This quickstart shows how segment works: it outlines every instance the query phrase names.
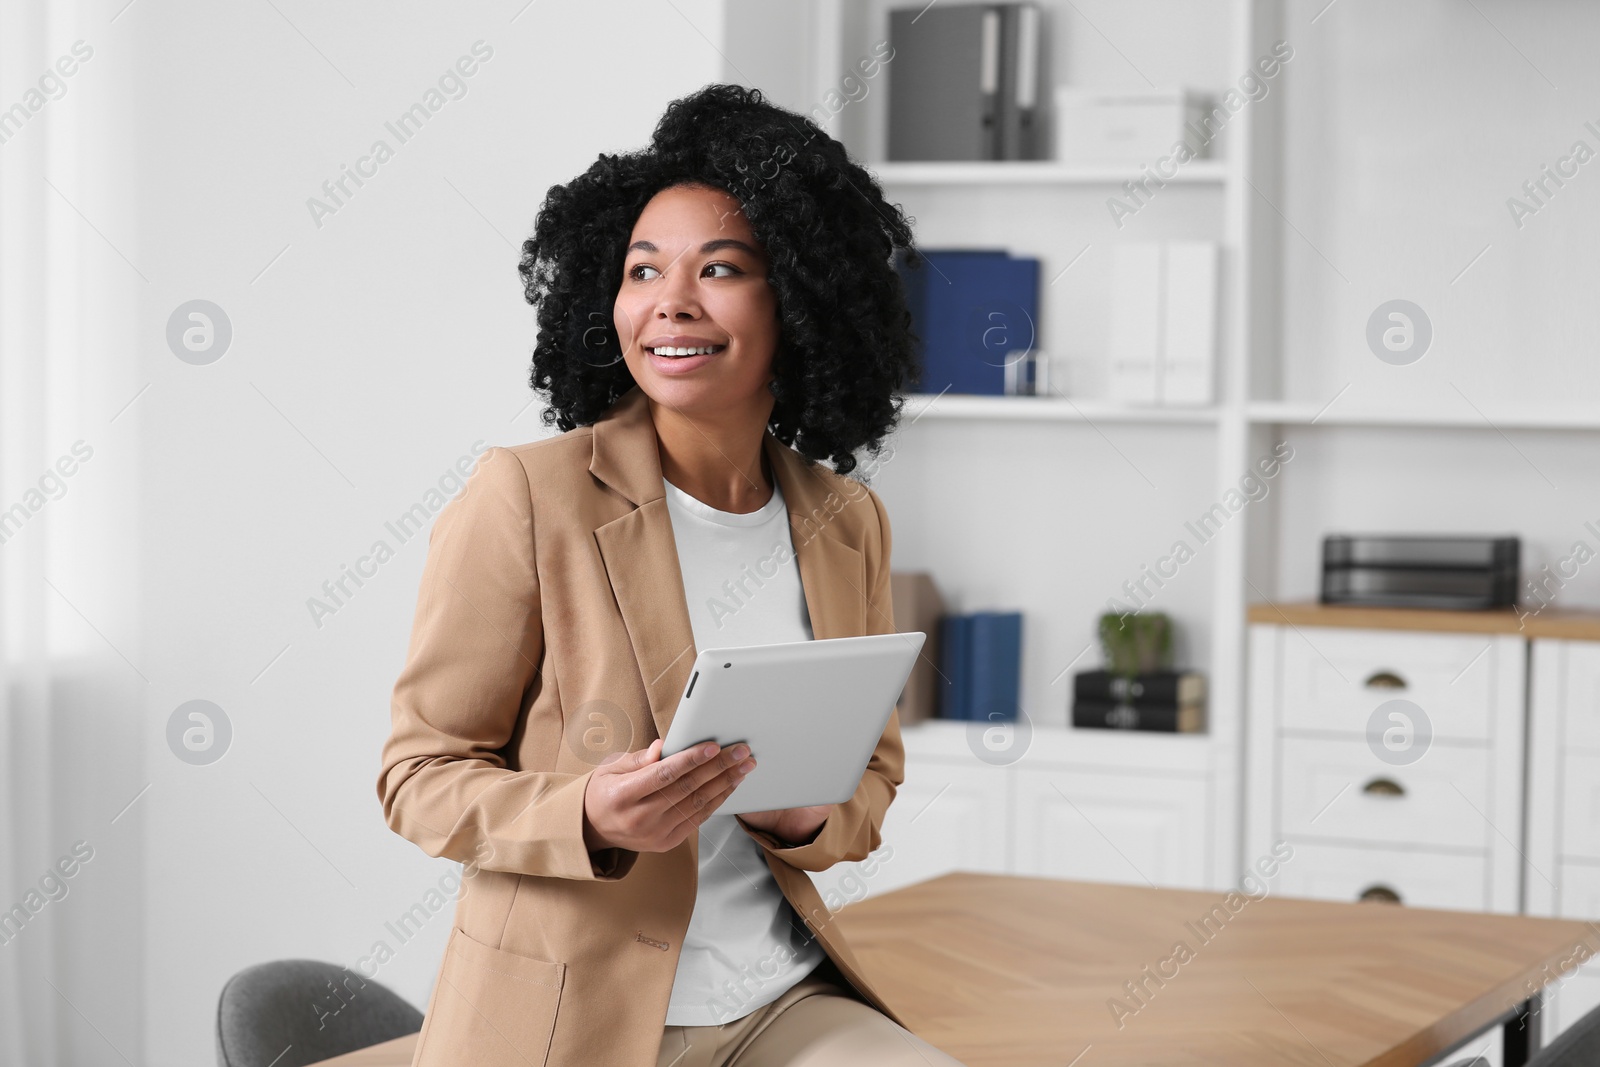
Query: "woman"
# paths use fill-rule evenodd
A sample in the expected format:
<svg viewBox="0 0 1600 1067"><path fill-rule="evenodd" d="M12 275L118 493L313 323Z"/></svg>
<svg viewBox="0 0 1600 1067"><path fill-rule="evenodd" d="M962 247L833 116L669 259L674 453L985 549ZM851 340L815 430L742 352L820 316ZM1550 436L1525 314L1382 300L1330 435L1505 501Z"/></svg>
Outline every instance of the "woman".
<svg viewBox="0 0 1600 1067"><path fill-rule="evenodd" d="M904 776L898 716L892 715L853 797L843 804L723 816L716 811L755 762L745 746L695 748L662 759L661 746L697 648L892 632L889 522L875 493L848 475L862 449L879 456L912 368L908 315L891 256L912 243L909 224L868 174L814 124L738 86L713 85L670 104L646 151L600 158L579 178L549 190L519 266L540 327L530 383L549 398L544 418L565 432L538 442L486 451L463 493L441 513L432 532L407 662L396 685L378 789L389 826L430 854L464 862L467 875L414 1063L653 1067L955 1063L907 1031L864 976L807 874L878 850L882 818Z"/></svg>

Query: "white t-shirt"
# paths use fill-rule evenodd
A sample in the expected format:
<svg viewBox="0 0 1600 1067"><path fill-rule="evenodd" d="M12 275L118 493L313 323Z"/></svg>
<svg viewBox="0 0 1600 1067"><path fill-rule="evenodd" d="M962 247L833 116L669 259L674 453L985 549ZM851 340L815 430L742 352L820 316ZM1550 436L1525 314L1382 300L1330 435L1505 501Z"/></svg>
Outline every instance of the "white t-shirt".
<svg viewBox="0 0 1600 1067"><path fill-rule="evenodd" d="M769 870L762 847L731 816L718 811L700 826L698 888L692 918L682 944L666 1020L666 1025L717 1025L737 1019L772 1001L801 980L825 958L825 952L786 899ZM756 512L741 514L718 511L666 481L665 488L696 650L814 639L792 543L786 506L776 481L770 501Z"/></svg>

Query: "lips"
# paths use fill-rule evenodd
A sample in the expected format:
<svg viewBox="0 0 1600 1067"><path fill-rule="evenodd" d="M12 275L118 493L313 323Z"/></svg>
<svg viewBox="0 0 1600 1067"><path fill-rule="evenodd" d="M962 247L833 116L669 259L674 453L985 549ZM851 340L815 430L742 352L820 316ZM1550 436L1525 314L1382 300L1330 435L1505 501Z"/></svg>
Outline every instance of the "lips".
<svg viewBox="0 0 1600 1067"><path fill-rule="evenodd" d="M671 376L688 375L712 362L727 349L727 344L708 337L686 334L660 335L641 345L651 366L660 374Z"/></svg>
<svg viewBox="0 0 1600 1067"><path fill-rule="evenodd" d="M714 361L726 347L721 345L710 346L660 346L667 351L683 351L688 350L695 353L681 356L675 355L659 354L652 345L645 348L650 365L660 374L667 376L678 376L690 374ZM710 347L709 353L703 350Z"/></svg>
<svg viewBox="0 0 1600 1067"><path fill-rule="evenodd" d="M715 355L724 350L726 346L721 344L677 345L662 344L657 346L644 346L646 351L653 356L672 359L689 358L701 355Z"/></svg>

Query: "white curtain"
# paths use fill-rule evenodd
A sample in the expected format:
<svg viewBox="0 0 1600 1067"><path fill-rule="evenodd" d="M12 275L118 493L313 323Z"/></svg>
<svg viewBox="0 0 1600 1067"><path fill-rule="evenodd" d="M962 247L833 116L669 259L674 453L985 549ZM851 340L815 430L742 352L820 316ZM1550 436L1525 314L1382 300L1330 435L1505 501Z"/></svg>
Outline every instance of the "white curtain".
<svg viewBox="0 0 1600 1067"><path fill-rule="evenodd" d="M137 216L130 204L129 33L114 4L6 0L0 4L0 1065L143 1063L139 989L144 892L139 805L122 809L143 781L149 682L138 669L138 407L141 304L151 298L137 268Z"/></svg>

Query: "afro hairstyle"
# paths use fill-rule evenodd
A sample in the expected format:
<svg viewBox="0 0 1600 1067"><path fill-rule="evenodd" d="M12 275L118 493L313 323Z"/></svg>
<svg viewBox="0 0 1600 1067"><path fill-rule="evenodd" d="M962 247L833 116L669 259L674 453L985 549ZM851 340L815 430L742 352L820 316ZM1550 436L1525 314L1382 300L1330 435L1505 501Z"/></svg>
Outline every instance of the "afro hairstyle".
<svg viewBox="0 0 1600 1067"><path fill-rule="evenodd" d="M808 118L766 101L759 89L713 83L669 103L646 149L624 154L601 154L582 175L548 189L518 263L526 300L538 310L529 384L547 399L542 421L563 431L591 424L634 384L612 321L631 231L650 198L665 188L688 183L720 189L735 197L767 257L780 320L770 391L776 398L767 428L812 462L829 461L840 475L856 470L858 450L879 454L905 403L899 394L916 376L912 322L896 259L917 266L910 218L887 200L874 176L850 159L845 148Z"/></svg>

